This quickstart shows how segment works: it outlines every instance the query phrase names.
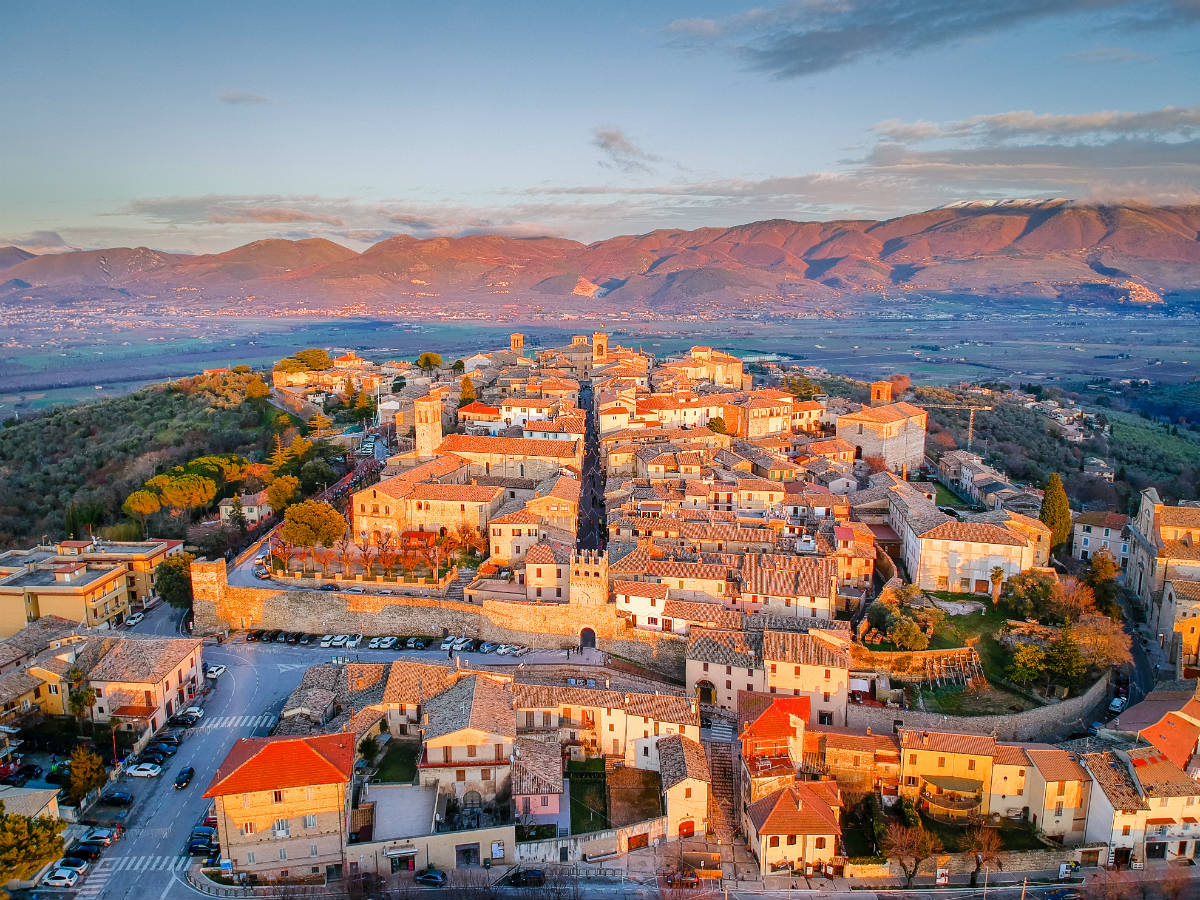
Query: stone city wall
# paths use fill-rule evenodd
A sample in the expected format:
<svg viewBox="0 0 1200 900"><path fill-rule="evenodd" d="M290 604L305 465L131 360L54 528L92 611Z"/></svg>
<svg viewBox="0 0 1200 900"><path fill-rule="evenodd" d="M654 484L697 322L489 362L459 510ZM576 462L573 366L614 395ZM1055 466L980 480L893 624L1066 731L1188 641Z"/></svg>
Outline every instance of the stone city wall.
<svg viewBox="0 0 1200 900"><path fill-rule="evenodd" d="M1017 713L973 717L949 716L938 713L863 706L851 703L847 709L847 727L860 731L890 732L895 722L900 722L904 727L944 732L976 734L995 734L998 740L1013 741L1039 741L1072 734L1087 728L1094 719L1099 707L1108 700L1108 676L1104 675L1086 693L1061 702Z"/></svg>
<svg viewBox="0 0 1200 900"><path fill-rule="evenodd" d="M629 628L612 605L587 605L486 600L481 604L432 598L228 586L223 562L196 561L192 567L196 633L201 634L230 629L274 628L320 633L346 633L416 635L464 634L483 640L520 643L544 650L580 646L583 629L590 628L595 634L597 648L678 680L683 671L686 638Z"/></svg>

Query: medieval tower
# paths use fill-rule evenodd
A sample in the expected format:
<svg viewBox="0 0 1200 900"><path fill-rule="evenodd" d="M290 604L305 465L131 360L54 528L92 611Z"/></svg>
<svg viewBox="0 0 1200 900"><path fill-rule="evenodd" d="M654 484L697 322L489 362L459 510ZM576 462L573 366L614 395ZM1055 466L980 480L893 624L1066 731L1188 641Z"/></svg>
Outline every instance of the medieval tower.
<svg viewBox="0 0 1200 900"><path fill-rule="evenodd" d="M572 552L569 582L569 602L573 605L589 606L593 607L606 605L609 601L609 566L606 552L600 551L581 550Z"/></svg>
<svg viewBox="0 0 1200 900"><path fill-rule="evenodd" d="M437 448L442 442L441 398L431 395L414 400L414 425L415 435L414 452L419 459L432 459L436 454Z"/></svg>
<svg viewBox="0 0 1200 900"><path fill-rule="evenodd" d="M877 381L870 384L871 395L870 405L875 406L884 405L892 403L893 395L893 387L891 381Z"/></svg>
<svg viewBox="0 0 1200 900"><path fill-rule="evenodd" d="M524 355L524 346L525 336L520 333L510 333L510 349L512 353L520 357Z"/></svg>
<svg viewBox="0 0 1200 900"><path fill-rule="evenodd" d="M609 361L608 352L608 335L604 332L598 331L592 333L593 363L593 367L597 367L605 365Z"/></svg>

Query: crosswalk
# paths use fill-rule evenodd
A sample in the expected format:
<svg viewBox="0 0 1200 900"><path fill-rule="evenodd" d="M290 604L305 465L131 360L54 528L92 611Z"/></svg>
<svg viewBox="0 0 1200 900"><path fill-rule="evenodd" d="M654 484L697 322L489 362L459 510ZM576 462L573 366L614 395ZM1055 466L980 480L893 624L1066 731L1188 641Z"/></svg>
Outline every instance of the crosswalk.
<svg viewBox="0 0 1200 900"><path fill-rule="evenodd" d="M189 857L178 854L158 854L156 855L131 855L101 859L87 876L83 883L75 893L76 900L99 900L111 877L120 872L137 872L160 871L179 872L187 868L190 861Z"/></svg>
<svg viewBox="0 0 1200 900"><path fill-rule="evenodd" d="M270 714L262 714L260 715L225 716L217 716L205 719L191 729L191 733L202 733L225 729L268 729L274 726L277 720L275 716Z"/></svg>
<svg viewBox="0 0 1200 900"><path fill-rule="evenodd" d="M727 742L734 740L734 729L732 723L724 719L714 719L710 729L711 740Z"/></svg>

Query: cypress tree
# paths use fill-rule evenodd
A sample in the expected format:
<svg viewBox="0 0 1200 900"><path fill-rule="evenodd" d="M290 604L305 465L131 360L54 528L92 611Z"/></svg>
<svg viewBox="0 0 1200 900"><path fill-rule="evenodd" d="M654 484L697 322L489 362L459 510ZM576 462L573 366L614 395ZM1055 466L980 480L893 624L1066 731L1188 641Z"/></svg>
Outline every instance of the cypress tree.
<svg viewBox="0 0 1200 900"><path fill-rule="evenodd" d="M1052 530L1052 547L1059 547L1066 543L1070 536L1072 524L1071 512L1061 477L1058 473L1052 473L1046 485L1040 516L1040 520Z"/></svg>

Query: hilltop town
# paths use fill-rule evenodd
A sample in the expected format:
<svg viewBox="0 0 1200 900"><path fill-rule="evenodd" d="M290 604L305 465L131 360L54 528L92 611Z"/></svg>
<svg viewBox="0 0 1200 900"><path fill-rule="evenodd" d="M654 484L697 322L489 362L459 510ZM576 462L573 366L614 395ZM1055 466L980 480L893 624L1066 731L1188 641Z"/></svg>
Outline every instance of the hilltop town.
<svg viewBox="0 0 1200 900"><path fill-rule="evenodd" d="M167 509L189 477L231 486L214 507L213 528L238 526L246 540L223 557L196 557L190 540L62 540L0 554L0 686L12 735L58 717L82 716L111 729L113 779L140 774L131 804L150 803L178 748L196 747L179 802L204 811L182 870L191 884L524 887L626 878L643 890L843 888L1004 878L1176 877L1167 867L1200 851L1194 808L1200 795L1200 630L1200 503L1167 504L1149 487L1132 519L1112 509L1071 512L1057 475L1046 485L1023 484L968 450L929 450L929 409L903 378L872 382L863 403L829 394L800 365L753 375L740 358L703 345L665 358L616 344L599 330L558 347L526 349L524 335L449 363L432 351L411 362L305 350L279 361L253 394L305 426L262 463L208 456L142 487ZM190 575L190 632L181 637L160 603L167 570ZM1095 427L1078 408L1030 398L1026 403L1069 435ZM324 485L282 474L336 451L347 461ZM66 817L86 817L88 797L61 799ZM274 671L265 696L239 686ZM118 864L88 875L98 894ZM1112 480L1112 467L1093 460L1094 477ZM126 511L161 518L129 498Z"/></svg>

